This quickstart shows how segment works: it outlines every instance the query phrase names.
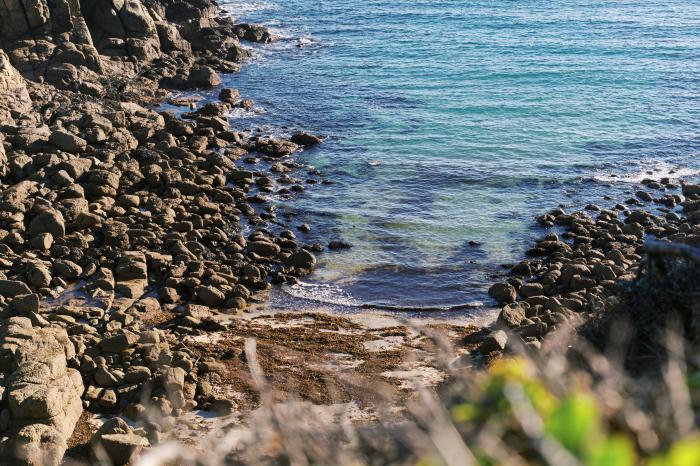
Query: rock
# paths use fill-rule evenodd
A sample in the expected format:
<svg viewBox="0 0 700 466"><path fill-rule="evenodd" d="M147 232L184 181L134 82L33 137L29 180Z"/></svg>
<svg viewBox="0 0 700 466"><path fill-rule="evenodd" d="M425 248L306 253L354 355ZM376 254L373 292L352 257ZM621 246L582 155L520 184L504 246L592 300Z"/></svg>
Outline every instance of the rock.
<svg viewBox="0 0 700 466"><path fill-rule="evenodd" d="M67 449L67 438L56 429L51 426L38 423L34 423L22 428L17 434L14 443L14 454L19 463L12 464L21 464L29 466L59 466L62 462L64 454Z"/></svg>
<svg viewBox="0 0 700 466"><path fill-rule="evenodd" d="M42 212L32 220L29 226L28 233L32 239L40 234L49 233L54 238L62 238L65 234L65 221L61 212L53 209L49 209Z"/></svg>
<svg viewBox="0 0 700 466"><path fill-rule="evenodd" d="M489 290L489 295L493 298L500 303L511 303L515 302L517 294L516 290L512 285L505 283L498 283L491 286Z"/></svg>
<svg viewBox="0 0 700 466"><path fill-rule="evenodd" d="M337 250L348 249L352 248L352 244L339 240L334 240L329 243L328 248L331 250Z"/></svg>
<svg viewBox="0 0 700 466"><path fill-rule="evenodd" d="M51 274L47 268L42 265L33 264L29 269L27 273L27 279L30 284L35 287L40 288L46 288L51 284L52 278Z"/></svg>
<svg viewBox="0 0 700 466"><path fill-rule="evenodd" d="M0 280L0 295L5 297L12 298L21 295L27 295L33 293L29 288L24 282L11 280Z"/></svg>
<svg viewBox="0 0 700 466"><path fill-rule="evenodd" d="M222 83L218 73L208 66L199 66L201 67L196 67L191 70L188 79L188 84L192 87L196 87L209 88L218 86Z"/></svg>
<svg viewBox="0 0 700 466"><path fill-rule="evenodd" d="M198 288L197 295L202 303L208 306L213 307L220 307L224 303L225 297L224 293L217 289L211 286Z"/></svg>
<svg viewBox="0 0 700 466"><path fill-rule="evenodd" d="M182 409L185 405L184 391L185 372L182 368L176 367L164 369L161 376L161 384L166 391L174 409Z"/></svg>
<svg viewBox="0 0 700 466"><path fill-rule="evenodd" d="M316 265L317 261L316 257L310 252L304 249L300 249L289 256L286 261L287 266L290 266L298 269L307 270L313 269Z"/></svg>
<svg viewBox="0 0 700 466"><path fill-rule="evenodd" d="M72 281L78 279L82 273L82 268L77 264L69 260L62 260L54 262L54 269L58 275L67 280Z"/></svg>
<svg viewBox="0 0 700 466"><path fill-rule="evenodd" d="M270 33L266 27L259 25L242 23L244 24L237 24L234 28L235 34L241 39L258 43L269 43L277 41L278 37Z"/></svg>
<svg viewBox="0 0 700 466"><path fill-rule="evenodd" d="M539 283L526 283L521 286L519 290L520 295L524 298L529 298L535 296L541 296L543 293L543 285Z"/></svg>
<svg viewBox="0 0 700 466"><path fill-rule="evenodd" d="M105 353L118 353L137 343L139 339L139 336L131 332L125 331L123 333L103 339L100 346Z"/></svg>
<svg viewBox="0 0 700 466"><path fill-rule="evenodd" d="M125 377L126 381L130 383L142 383L150 379L151 375L151 372L148 367L140 366L133 366L126 370Z"/></svg>
<svg viewBox="0 0 700 466"><path fill-rule="evenodd" d="M263 257L275 257L281 252L281 248L276 244L265 241L255 241L249 244L249 249L250 251Z"/></svg>
<svg viewBox="0 0 700 466"><path fill-rule="evenodd" d="M87 146L87 141L66 131L60 130L56 130L50 135L49 141L54 145L63 151L76 154L85 150Z"/></svg>
<svg viewBox="0 0 700 466"><path fill-rule="evenodd" d="M99 439L99 443L111 461L115 465L125 465L130 463L140 454L142 450L150 445L145 438L133 433L118 433L114 434L108 434L104 435Z"/></svg>
<svg viewBox="0 0 700 466"><path fill-rule="evenodd" d="M485 340L481 344L479 349L482 354L486 355L491 353L495 351L503 351L506 347L508 340L508 336L506 332L502 330L497 330L488 335Z"/></svg>
<svg viewBox="0 0 700 466"><path fill-rule="evenodd" d="M502 323L511 328L514 328L520 325L525 318L525 308L519 305L515 304L504 306L498 318L498 322Z"/></svg>
<svg viewBox="0 0 700 466"><path fill-rule="evenodd" d="M102 367L98 367L94 375L95 381L99 387L114 387L120 384L118 381L104 366L100 366Z"/></svg>
<svg viewBox="0 0 700 466"><path fill-rule="evenodd" d="M12 299L11 303L13 308L17 311L21 313L38 313L40 305L39 296L33 293L32 294L22 295L17 296Z"/></svg>
<svg viewBox="0 0 700 466"><path fill-rule="evenodd" d="M293 135L290 140L294 143L303 146L311 146L319 144L323 142L321 138L304 132L300 132Z"/></svg>
<svg viewBox="0 0 700 466"><path fill-rule="evenodd" d="M30 245L34 248L46 251L49 250L53 243L53 237L51 233L41 233L32 237L30 241Z"/></svg>

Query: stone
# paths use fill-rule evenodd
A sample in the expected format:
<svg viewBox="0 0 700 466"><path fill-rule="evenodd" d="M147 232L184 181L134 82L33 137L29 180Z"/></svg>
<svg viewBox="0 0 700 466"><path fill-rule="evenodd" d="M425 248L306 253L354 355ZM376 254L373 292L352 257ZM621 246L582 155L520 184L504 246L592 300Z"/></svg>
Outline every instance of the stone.
<svg viewBox="0 0 700 466"><path fill-rule="evenodd" d="M42 265L38 265L34 264L29 269L27 273L27 279L30 284L38 288L46 288L51 284L52 278L50 271Z"/></svg>
<svg viewBox="0 0 700 466"><path fill-rule="evenodd" d="M215 307L219 307L223 304L226 297L223 292L214 287L210 286L200 287L197 292L198 297L202 303L208 306Z"/></svg>
<svg viewBox="0 0 700 466"><path fill-rule="evenodd" d="M275 257L281 252L281 248L276 244L265 241L255 241L249 244L249 249L250 251L263 257Z"/></svg>
<svg viewBox="0 0 700 466"><path fill-rule="evenodd" d="M76 154L85 150L87 146L87 141L64 130L56 130L50 135L49 141L54 145L63 151Z"/></svg>
<svg viewBox="0 0 700 466"><path fill-rule="evenodd" d="M150 445L147 439L133 433L117 433L113 434L107 434L102 436L98 442L114 465L125 465L130 463L140 454L142 450Z"/></svg>
<svg viewBox="0 0 700 466"><path fill-rule="evenodd" d="M293 135L290 140L294 143L303 146L311 146L319 144L323 142L321 138L304 132L300 132Z"/></svg>
<svg viewBox="0 0 700 466"><path fill-rule="evenodd" d="M30 241L30 245L34 248L46 251L50 249L54 241L53 235L50 233L41 233L32 237Z"/></svg>
<svg viewBox="0 0 700 466"><path fill-rule="evenodd" d="M516 299L517 293L515 289L512 285L505 283L498 283L491 286L488 292L490 296L500 303L513 303Z"/></svg>
<svg viewBox="0 0 700 466"><path fill-rule="evenodd" d="M59 276L69 281L72 281L78 279L82 273L82 267L75 263L69 260L62 260L54 262L54 269Z"/></svg>
<svg viewBox="0 0 700 466"><path fill-rule="evenodd" d="M200 66L192 69L189 74L188 81L189 86L194 87L210 88L218 86L221 84L221 80L217 72L207 66Z"/></svg>
<svg viewBox="0 0 700 466"><path fill-rule="evenodd" d="M520 295L524 298L529 298L535 296L541 296L543 293L543 285L539 283L526 283L521 286L519 290Z"/></svg>
<svg viewBox="0 0 700 466"><path fill-rule="evenodd" d="M124 332L114 336L103 339L100 345L103 351L107 353L118 353L130 347L139 341L139 336L131 332L125 331Z"/></svg>
<svg viewBox="0 0 700 466"><path fill-rule="evenodd" d="M42 212L33 219L29 226L28 233L32 238L43 233L49 233L55 238L62 238L65 234L65 221L62 214L58 210L49 209Z"/></svg>
<svg viewBox="0 0 700 466"><path fill-rule="evenodd" d="M482 354L487 355L495 351L503 351L506 347L508 340L508 336L506 332L502 330L497 330L488 335L485 339L480 346L479 350Z"/></svg>
<svg viewBox="0 0 700 466"><path fill-rule="evenodd" d="M24 282L11 280L0 280L0 295L6 297L13 298L20 295L27 295L33 293L29 288Z"/></svg>
<svg viewBox="0 0 700 466"><path fill-rule="evenodd" d="M525 319L525 307L515 304L504 306L498 318L498 322L502 323L511 328L519 326L521 322Z"/></svg>
<svg viewBox="0 0 700 466"><path fill-rule="evenodd" d="M310 252L304 249L300 249L289 256L286 261L287 266L290 266L298 269L307 270L313 269L316 265L317 261L316 257Z"/></svg>
<svg viewBox="0 0 700 466"><path fill-rule="evenodd" d="M171 367L163 370L160 380L163 387L166 391L169 399L174 409L181 409L185 406L184 389L185 376L186 374L182 368L176 367Z"/></svg>
<svg viewBox="0 0 700 466"><path fill-rule="evenodd" d="M14 455L20 464L31 466L59 466L62 462L64 454L67 449L67 439L56 429L51 426L38 423L31 424L21 429L17 434L14 443Z"/></svg>
<svg viewBox="0 0 700 466"><path fill-rule="evenodd" d="M130 383L142 383L150 379L151 375L151 372L149 368L144 366L133 366L128 368L125 374L125 380Z"/></svg>
<svg viewBox="0 0 700 466"><path fill-rule="evenodd" d="M11 303L13 308L17 311L21 313L36 313L39 311L40 303L39 296L33 293L32 294L22 295L17 296L12 299Z"/></svg>

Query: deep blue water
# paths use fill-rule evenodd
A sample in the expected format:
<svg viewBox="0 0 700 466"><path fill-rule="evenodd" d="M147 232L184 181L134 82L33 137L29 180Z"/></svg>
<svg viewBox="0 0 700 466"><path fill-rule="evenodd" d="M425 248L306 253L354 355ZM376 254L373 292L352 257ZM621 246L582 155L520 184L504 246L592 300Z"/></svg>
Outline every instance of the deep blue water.
<svg viewBox="0 0 700 466"><path fill-rule="evenodd" d="M346 240L355 246L350 250L322 255L319 271L302 286L288 292L298 296L347 302L429 306L488 301L486 290L501 263L516 260L541 231L534 224L533 217L562 203L573 209L610 195L623 199L643 177L691 176L699 172L700 132L700 2L681 0L575 0L465 1L391 0L274 0L270 2L221 2L241 21L266 24L284 38L272 46L256 46L256 59L226 82L257 102L257 112L235 114L234 125L242 127L268 126L283 134L299 128L329 136L324 144L299 156L324 172L334 185L312 188L284 207L314 227L307 241Z"/></svg>

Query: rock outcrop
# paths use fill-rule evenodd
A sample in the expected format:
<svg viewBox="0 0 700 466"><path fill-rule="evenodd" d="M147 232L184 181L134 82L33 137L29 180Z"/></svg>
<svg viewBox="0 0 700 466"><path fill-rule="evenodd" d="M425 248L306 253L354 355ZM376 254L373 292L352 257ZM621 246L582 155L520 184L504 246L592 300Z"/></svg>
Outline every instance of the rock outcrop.
<svg viewBox="0 0 700 466"><path fill-rule="evenodd" d="M0 369L3 375L3 388L7 404L0 414L3 458L15 458L18 464L45 465L59 465L67 448L67 442L83 410L81 397L84 390L82 378L78 371L68 367L68 362L76 357L75 349L64 328L41 327L49 323L32 313L31 317L11 317L3 320L0 333Z"/></svg>

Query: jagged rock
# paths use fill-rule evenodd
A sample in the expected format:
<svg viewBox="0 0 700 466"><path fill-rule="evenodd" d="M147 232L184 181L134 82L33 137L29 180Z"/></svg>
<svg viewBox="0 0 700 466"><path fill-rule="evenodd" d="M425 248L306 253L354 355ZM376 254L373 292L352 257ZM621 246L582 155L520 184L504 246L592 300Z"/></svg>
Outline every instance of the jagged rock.
<svg viewBox="0 0 700 466"><path fill-rule="evenodd" d="M0 103L0 124L13 124L15 120L13 116L29 110L31 102L25 81L18 71L13 67L7 54L2 50L0 50L0 94L4 97ZM3 25L0 31L4 29L4 22L0 13L0 21Z"/></svg>

